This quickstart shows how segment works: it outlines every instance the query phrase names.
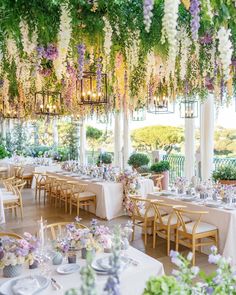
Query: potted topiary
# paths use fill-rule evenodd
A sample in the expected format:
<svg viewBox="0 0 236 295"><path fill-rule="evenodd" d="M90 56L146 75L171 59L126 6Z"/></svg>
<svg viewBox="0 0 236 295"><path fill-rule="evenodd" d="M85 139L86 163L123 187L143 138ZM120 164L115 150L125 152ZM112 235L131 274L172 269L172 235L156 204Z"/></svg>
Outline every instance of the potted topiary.
<svg viewBox="0 0 236 295"><path fill-rule="evenodd" d="M105 153L101 153L99 156L97 161L97 165L104 164L111 164L112 162L112 155L110 153L104 152Z"/></svg>
<svg viewBox="0 0 236 295"><path fill-rule="evenodd" d="M169 175L170 165L168 161L160 161L158 162L153 164L150 168L150 170L156 174L163 174L164 178L161 180L162 184L162 189L166 190L168 189L169 181Z"/></svg>
<svg viewBox="0 0 236 295"><path fill-rule="evenodd" d="M221 166L214 171L212 175L212 177L214 180L215 181L225 185L235 185L236 183L236 167L235 167L231 165L227 165L229 166Z"/></svg>
<svg viewBox="0 0 236 295"><path fill-rule="evenodd" d="M138 168L143 166L148 165L149 161L150 161L147 155L140 153L135 153L131 155L128 161L128 164L134 169L138 169Z"/></svg>

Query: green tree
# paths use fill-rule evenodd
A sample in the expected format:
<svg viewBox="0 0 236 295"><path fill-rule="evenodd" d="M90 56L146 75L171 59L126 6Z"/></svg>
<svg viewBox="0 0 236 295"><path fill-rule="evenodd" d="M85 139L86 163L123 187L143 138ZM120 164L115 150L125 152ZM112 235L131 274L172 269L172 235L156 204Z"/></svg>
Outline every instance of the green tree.
<svg viewBox="0 0 236 295"><path fill-rule="evenodd" d="M16 123L13 129L12 134L11 141L12 139L12 151L14 151L18 154L23 154L26 152L27 144L27 136L25 128L23 122L20 121Z"/></svg>
<svg viewBox="0 0 236 295"><path fill-rule="evenodd" d="M77 160L78 158L78 139L79 141L78 133L78 129L76 125L74 124L70 124L70 126L65 137L66 147L67 145L69 156L70 154L70 159Z"/></svg>
<svg viewBox="0 0 236 295"><path fill-rule="evenodd" d="M142 128L136 129L131 133L132 144L135 149L139 151L145 151L147 152L156 149L163 149L170 153L173 149L177 147L182 143L183 143L184 139L183 129L179 127L165 126L149 126Z"/></svg>
<svg viewBox="0 0 236 295"><path fill-rule="evenodd" d="M99 139L102 137L103 133L100 129L92 127L93 126L88 126L86 132L86 137L88 141L88 143L92 150L92 158L94 163L94 152L96 147L98 147Z"/></svg>

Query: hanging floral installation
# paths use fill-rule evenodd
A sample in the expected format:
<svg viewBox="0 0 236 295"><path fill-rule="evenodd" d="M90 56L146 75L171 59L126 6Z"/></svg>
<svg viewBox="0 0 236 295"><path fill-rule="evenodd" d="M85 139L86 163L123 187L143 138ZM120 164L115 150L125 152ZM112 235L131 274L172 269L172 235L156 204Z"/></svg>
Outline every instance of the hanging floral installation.
<svg viewBox="0 0 236 295"><path fill-rule="evenodd" d="M123 109L132 111L140 107L144 108L151 97L167 97L172 100L193 97L203 100L209 92L214 93L216 103L221 104L231 99L236 90L236 21L235 1L221 0L119 0L76 1L70 0L58 0L27 1L22 6L20 1L2 0L0 11L0 105L4 102L7 107L19 101L26 117L33 116L35 107L32 103L32 94L43 90L60 92L62 96L62 114L102 116L106 113ZM109 104L105 106L83 106L78 99L77 88L78 81L82 81L85 72L92 72L96 77L96 92L103 88L102 72L108 76L107 95L110 99Z"/></svg>

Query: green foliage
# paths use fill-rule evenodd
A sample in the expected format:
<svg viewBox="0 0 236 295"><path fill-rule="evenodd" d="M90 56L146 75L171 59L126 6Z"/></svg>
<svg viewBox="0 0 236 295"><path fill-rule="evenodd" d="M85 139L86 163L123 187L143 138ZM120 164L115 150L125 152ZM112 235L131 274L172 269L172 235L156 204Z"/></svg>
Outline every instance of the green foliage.
<svg viewBox="0 0 236 295"><path fill-rule="evenodd" d="M70 159L77 160L78 158L78 143L79 139L78 137L77 126L73 124L71 124L71 125L69 128L65 137L65 142L66 142L65 146L67 147L67 151L69 154Z"/></svg>
<svg viewBox="0 0 236 295"><path fill-rule="evenodd" d="M140 153L136 153L131 155L128 161L128 164L134 168L138 168L145 165L148 165L149 161L150 161L147 155Z"/></svg>
<svg viewBox="0 0 236 295"><path fill-rule="evenodd" d="M102 163L103 164L111 164L112 162L112 155L109 153L108 153L104 152L106 153L101 153L98 158L97 163L98 164Z"/></svg>
<svg viewBox="0 0 236 295"><path fill-rule="evenodd" d="M173 149L184 141L183 129L178 127L166 126L150 126L142 128L136 129L132 132L131 136L133 145L136 149L144 151L149 151L157 149L163 149L170 153Z"/></svg>
<svg viewBox="0 0 236 295"><path fill-rule="evenodd" d="M49 153L51 149L51 147L45 146L35 145L37 146L31 146L29 152L29 156L34 157L40 157L45 155L45 153Z"/></svg>
<svg viewBox="0 0 236 295"><path fill-rule="evenodd" d="M0 159L3 159L9 156L10 154L6 149L4 146L0 145Z"/></svg>
<svg viewBox="0 0 236 295"><path fill-rule="evenodd" d="M175 295L181 294L181 289L179 284L175 278L170 276L162 276L160 277L153 277L148 280L146 284L146 287L143 293L143 295L161 295L166 294L166 295L170 294Z"/></svg>
<svg viewBox="0 0 236 295"><path fill-rule="evenodd" d="M88 126L86 131L86 135L88 143L92 151L92 155L93 161L94 163L94 152L96 147L98 148L99 141L101 138L103 134L103 132L99 129L95 128L91 126Z"/></svg>
<svg viewBox="0 0 236 295"><path fill-rule="evenodd" d="M213 172L212 176L215 181L220 180L236 180L236 167L232 166L228 165L230 166L222 166L218 168L218 169Z"/></svg>
<svg viewBox="0 0 236 295"><path fill-rule="evenodd" d="M160 161L158 162L153 164L150 168L150 170L156 173L160 173L165 171L169 171L170 169L170 163L167 161Z"/></svg>
<svg viewBox="0 0 236 295"><path fill-rule="evenodd" d="M15 152L20 155L21 154L27 154L27 146L28 148L27 139L26 130L24 126L24 123L20 121L21 122L17 122L14 127L12 133L11 140L12 146L11 144L10 150L13 152Z"/></svg>
<svg viewBox="0 0 236 295"><path fill-rule="evenodd" d="M69 158L69 148L64 146L60 146L51 151L51 156L53 159L53 160L61 162L62 161L66 161L72 158Z"/></svg>
<svg viewBox="0 0 236 295"><path fill-rule="evenodd" d="M215 131L214 140L215 140L214 147L214 151L215 155L225 155L230 157L232 156L236 156L236 129L230 129L220 128Z"/></svg>

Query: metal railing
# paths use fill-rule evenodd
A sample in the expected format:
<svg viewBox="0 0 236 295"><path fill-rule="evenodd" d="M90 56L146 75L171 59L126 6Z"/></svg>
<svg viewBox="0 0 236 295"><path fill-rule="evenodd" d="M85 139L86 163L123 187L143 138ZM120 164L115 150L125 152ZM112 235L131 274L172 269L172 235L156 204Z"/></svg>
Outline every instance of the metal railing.
<svg viewBox="0 0 236 295"><path fill-rule="evenodd" d="M170 182L172 182L177 178L175 177L180 177L184 176L184 170L185 156L183 155L179 155L171 154L169 155L165 155L163 159L169 161L170 165ZM236 168L236 158L224 158L214 157L213 161L214 165L214 169L218 169L221 166L228 165L235 166Z"/></svg>
<svg viewBox="0 0 236 295"><path fill-rule="evenodd" d="M165 155L163 158L163 160L165 160L169 162L170 164L170 169L169 174L171 184L177 177L181 177L184 176L184 167L185 157L182 155L176 155L172 154L174 155Z"/></svg>

